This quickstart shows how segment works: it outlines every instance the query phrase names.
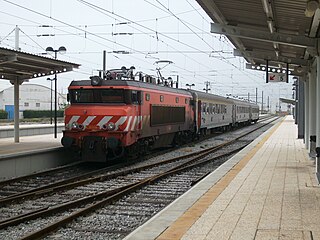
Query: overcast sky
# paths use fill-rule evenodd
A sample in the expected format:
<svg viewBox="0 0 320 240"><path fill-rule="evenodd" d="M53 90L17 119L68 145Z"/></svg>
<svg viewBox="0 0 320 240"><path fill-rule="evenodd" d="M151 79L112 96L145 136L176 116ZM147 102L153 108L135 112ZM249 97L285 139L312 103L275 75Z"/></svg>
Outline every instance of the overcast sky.
<svg viewBox="0 0 320 240"><path fill-rule="evenodd" d="M26 1L18 0L0 0L0 47L14 48L15 44L14 28L17 24L21 30L19 45L22 51L37 54L43 54L49 45L56 49L64 45L67 50L66 55L58 54L58 59L81 64L80 68L72 72L58 75L58 90L65 93L71 81L79 79L87 79L92 75L98 75L97 69L102 69L102 51L107 50L107 68L117 68L135 66L136 70L155 75L157 67L163 68L162 72L165 77L179 75L180 87L185 88L187 83L194 83L197 90L203 90L206 81L210 83L211 93L225 95L229 93L245 97L250 92L251 99L255 101L255 89L258 88L261 102L261 91L264 91L265 101L269 95L274 109L279 97L291 97L292 83L288 84L282 83L265 84L264 73L245 69L245 60L238 57L233 57L232 51L233 47L229 42L226 37L210 33L210 19L195 0L95 0L91 1L73 0L30 0ZM46 78L32 79L30 82L50 86L50 82ZM154 64L159 60L168 60L174 62L168 66ZM1 79L0 88L10 86L9 82ZM126 54L113 53L124 50Z"/></svg>

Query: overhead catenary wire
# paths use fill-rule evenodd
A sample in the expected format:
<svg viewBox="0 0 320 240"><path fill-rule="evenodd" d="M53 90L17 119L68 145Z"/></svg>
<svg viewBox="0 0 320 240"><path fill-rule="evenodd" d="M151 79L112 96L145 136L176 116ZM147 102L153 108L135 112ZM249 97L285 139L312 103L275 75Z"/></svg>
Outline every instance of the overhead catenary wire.
<svg viewBox="0 0 320 240"><path fill-rule="evenodd" d="M204 63L200 63L199 61L196 61L200 64L198 65L202 65L202 66L210 69L212 67L202 64ZM186 57L188 57L190 60L190 57L189 56L185 56L187 55L182 53L184 52L182 51L177 50L178 54L179 52ZM98 44L106 46L106 45L99 42L96 43ZM139 53L139 54L146 54L141 51ZM150 64L150 62L144 61L142 62L145 62ZM112 44L116 44L115 43L111 41ZM180 66L180 69L184 69L183 67L181 68ZM67 23L66 26L69 26L70 27ZM164 42L162 42L165 44L168 44ZM137 49L135 49L131 50L133 51ZM200 50L199 52L200 52L204 50ZM136 53L138 53L137 51L134 52ZM207 54L208 54L208 52L204 53ZM5 2L9 2L11 1L7 1ZM95 36L96 37L94 33L93 36ZM172 46L167 45L170 47ZM106 38L103 39L106 40ZM112 49L111 46L110 49ZM57 27L56 29L58 30ZM84 29L79 29L82 30ZM176 64L175 67L177 66ZM63 22L62 24L64 24ZM127 45L126 47L128 47ZM129 57L131 57L130 55ZM190 72L192 72L191 70ZM180 43L181 45L181 42ZM118 56L119 58L119 55Z"/></svg>

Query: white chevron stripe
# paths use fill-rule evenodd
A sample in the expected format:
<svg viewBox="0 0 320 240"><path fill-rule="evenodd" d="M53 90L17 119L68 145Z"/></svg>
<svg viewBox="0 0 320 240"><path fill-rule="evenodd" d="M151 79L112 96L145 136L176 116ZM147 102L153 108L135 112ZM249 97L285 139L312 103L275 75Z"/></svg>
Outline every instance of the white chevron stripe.
<svg viewBox="0 0 320 240"><path fill-rule="evenodd" d="M76 121L81 117L79 116L72 116L69 122L67 123L70 124L74 122L78 122Z"/></svg>
<svg viewBox="0 0 320 240"><path fill-rule="evenodd" d="M104 116L97 125L100 127L98 128L102 128L102 126L110 121L110 119L114 116Z"/></svg>
<svg viewBox="0 0 320 240"><path fill-rule="evenodd" d="M132 119L132 116L130 116L126 127L124 131L128 131L129 129L130 124Z"/></svg>
<svg viewBox="0 0 320 240"><path fill-rule="evenodd" d="M121 124L122 126L123 122L124 124L127 118L127 116L122 116L115 124L115 130L116 132Z"/></svg>
<svg viewBox="0 0 320 240"><path fill-rule="evenodd" d="M139 125L143 118L143 116L138 116L137 126L139 127ZM141 130L142 128L142 123L140 128Z"/></svg>
<svg viewBox="0 0 320 240"><path fill-rule="evenodd" d="M91 123L96 117L97 116L88 116L85 120L82 125L85 127Z"/></svg>
<svg viewBox="0 0 320 240"><path fill-rule="evenodd" d="M133 131L134 130L136 126L137 116L134 116L134 119L132 124L131 131ZM139 116L138 115L138 117L139 117Z"/></svg>

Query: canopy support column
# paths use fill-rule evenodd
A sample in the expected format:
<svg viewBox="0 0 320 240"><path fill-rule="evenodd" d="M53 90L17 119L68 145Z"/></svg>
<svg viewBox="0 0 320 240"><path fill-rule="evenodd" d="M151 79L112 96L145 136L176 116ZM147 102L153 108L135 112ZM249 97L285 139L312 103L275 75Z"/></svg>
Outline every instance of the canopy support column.
<svg viewBox="0 0 320 240"><path fill-rule="evenodd" d="M311 157L315 157L316 137L316 80L317 82L316 66L314 64L312 67L310 76L309 80L309 135L310 139L308 139L309 143L309 156Z"/></svg>
<svg viewBox="0 0 320 240"><path fill-rule="evenodd" d="M18 79L14 81L14 142L17 143L19 142L19 81Z"/></svg>
<svg viewBox="0 0 320 240"><path fill-rule="evenodd" d="M320 127L320 56L317 56L317 70L316 89L316 171L318 179L319 179L320 169Z"/></svg>

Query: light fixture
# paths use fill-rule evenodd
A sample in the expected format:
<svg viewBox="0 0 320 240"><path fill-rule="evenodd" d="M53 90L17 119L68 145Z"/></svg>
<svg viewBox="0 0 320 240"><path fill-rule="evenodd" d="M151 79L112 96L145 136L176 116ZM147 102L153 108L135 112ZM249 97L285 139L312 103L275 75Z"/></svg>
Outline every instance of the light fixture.
<svg viewBox="0 0 320 240"><path fill-rule="evenodd" d="M47 46L46 51L48 54L54 52L53 48L52 47L48 47Z"/></svg>
<svg viewBox="0 0 320 240"><path fill-rule="evenodd" d="M271 6L269 1L267 0L262 0L263 8L267 16L272 16L273 14Z"/></svg>
<svg viewBox="0 0 320 240"><path fill-rule="evenodd" d="M61 54L65 54L66 52L66 48L64 46L60 46L58 50L59 53Z"/></svg>
<svg viewBox="0 0 320 240"><path fill-rule="evenodd" d="M299 73L302 73L303 72L303 68L301 66L297 66L299 67L296 67L296 71Z"/></svg>
<svg viewBox="0 0 320 240"><path fill-rule="evenodd" d="M91 85L94 86L100 86L102 83L102 78L101 78L98 76L92 76L90 77L91 83Z"/></svg>
<svg viewBox="0 0 320 240"><path fill-rule="evenodd" d="M66 53L66 48L64 46L60 46L58 50L55 50L51 47L47 47L46 50L47 54L54 53L56 54L58 51L61 55L62 54Z"/></svg>
<svg viewBox="0 0 320 240"><path fill-rule="evenodd" d="M274 23L272 18L268 18L267 22L269 30L271 34L274 33L275 28L274 27Z"/></svg>
<svg viewBox="0 0 320 240"><path fill-rule="evenodd" d="M307 3L305 12L305 16L308 17L312 17L317 9L319 8L319 4L318 0L308 0Z"/></svg>

